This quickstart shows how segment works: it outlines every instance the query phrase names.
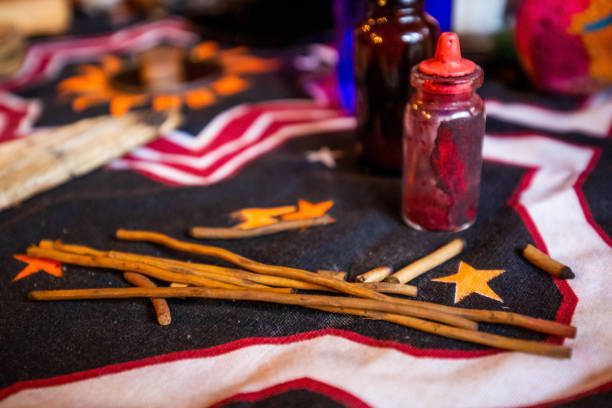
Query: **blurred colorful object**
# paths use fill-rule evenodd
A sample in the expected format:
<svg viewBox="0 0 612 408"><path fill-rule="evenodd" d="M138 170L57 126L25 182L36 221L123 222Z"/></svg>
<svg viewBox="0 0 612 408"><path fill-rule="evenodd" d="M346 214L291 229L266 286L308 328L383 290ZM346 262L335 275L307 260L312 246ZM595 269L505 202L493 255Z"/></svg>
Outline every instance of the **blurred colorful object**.
<svg viewBox="0 0 612 408"><path fill-rule="evenodd" d="M525 0L522 4L517 16L516 33L517 51L523 67L536 86L545 90L562 93L574 94L591 93L612 83L612 2L608 0Z"/></svg>
<svg viewBox="0 0 612 408"><path fill-rule="evenodd" d="M185 59L179 48L164 46L141 53L140 64L135 65L127 63L113 55L102 55L100 65L86 64L78 67L79 74L60 81L58 88L60 95L73 97L72 106L74 111L79 112L96 105L109 104L110 113L116 117L123 116L132 108L150 103L155 111L164 111L179 108L184 104L193 109L200 109L214 104L220 98L241 92L250 87L250 82L246 76L272 71L278 67L278 60L260 58L250 54L247 47L237 47L229 49L220 49L216 42L208 41L199 44L189 50ZM156 64L165 58L169 59L180 58L175 64Z"/></svg>

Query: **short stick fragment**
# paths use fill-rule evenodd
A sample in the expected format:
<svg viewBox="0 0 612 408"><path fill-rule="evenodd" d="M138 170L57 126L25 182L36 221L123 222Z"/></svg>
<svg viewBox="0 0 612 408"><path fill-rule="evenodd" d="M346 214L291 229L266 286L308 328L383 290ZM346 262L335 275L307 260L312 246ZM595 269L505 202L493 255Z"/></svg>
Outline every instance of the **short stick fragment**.
<svg viewBox="0 0 612 408"><path fill-rule="evenodd" d="M162 298L150 298L151 301L155 310L158 323L163 326L171 324L171 316L169 307L166 300ZM145 276L137 273L125 271L123 275L126 280L133 285L138 287L151 288L157 287L154 282L153 282Z"/></svg>
<svg viewBox="0 0 612 408"><path fill-rule="evenodd" d="M380 292L390 294L395 294L413 297L416 297L418 290L416 286L403 284L398 284L386 282L367 282L360 285L370 289Z"/></svg>
<svg viewBox="0 0 612 408"><path fill-rule="evenodd" d="M358 282L364 282L362 283L371 282L380 282L389 276L392 272L392 268L388 266L381 266L376 268L375 268L357 276L355 279Z"/></svg>
<svg viewBox="0 0 612 408"><path fill-rule="evenodd" d="M406 266L384 280L384 281L395 283L406 283L452 258L462 252L465 246L465 240L457 238L446 244L430 254Z"/></svg>
<svg viewBox="0 0 612 408"><path fill-rule="evenodd" d="M280 221L274 224L267 225L260 227L249 229L244 229L235 227L229 228L199 227L192 227L190 230L190 235L195 238L206 239L234 239L258 237L277 233L285 231L306 228L316 226L326 225L334 222L334 219L328 215L320 217L300 220L284 221Z"/></svg>
<svg viewBox="0 0 612 408"><path fill-rule="evenodd" d="M522 251L522 256L534 265L553 276L563 279L572 279L576 276L569 267L555 260L529 243Z"/></svg>

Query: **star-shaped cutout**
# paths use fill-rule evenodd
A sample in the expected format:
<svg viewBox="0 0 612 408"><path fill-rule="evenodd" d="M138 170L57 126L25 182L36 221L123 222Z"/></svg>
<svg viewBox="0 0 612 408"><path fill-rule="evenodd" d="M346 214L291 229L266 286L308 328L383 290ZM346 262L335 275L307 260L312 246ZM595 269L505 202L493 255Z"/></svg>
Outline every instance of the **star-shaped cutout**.
<svg viewBox="0 0 612 408"><path fill-rule="evenodd" d="M13 281L19 280L33 274L43 271L48 273L56 277L62 277L62 272L61 263L55 261L44 259L34 258L24 255L14 255L14 258L18 260L28 264L28 265L21 270L15 277Z"/></svg>
<svg viewBox="0 0 612 408"><path fill-rule="evenodd" d="M312 204L307 201L299 199L298 204L298 210L299 211L283 215L282 219L287 221L294 220L298 220L321 217L334 205L334 201L330 200L314 204Z"/></svg>
<svg viewBox="0 0 612 408"><path fill-rule="evenodd" d="M232 213L232 217L242 220L243 222L237 225L236 228L245 229L250 229L276 223L279 221L274 217L289 213L295 212L296 208L295 206L281 206L283 207L263 208L246 208Z"/></svg>
<svg viewBox="0 0 612 408"><path fill-rule="evenodd" d="M316 151L308 151L306 155L307 160L312 163L319 162L323 164L329 168L335 168L336 164L336 159L343 156L343 151L332 151L326 146Z"/></svg>
<svg viewBox="0 0 612 408"><path fill-rule="evenodd" d="M505 270L478 270L461 260L457 273L449 276L431 280L436 282L455 283L455 296L454 303L457 303L472 293L477 293L503 303L503 300L489 287L488 282L498 276L505 272Z"/></svg>

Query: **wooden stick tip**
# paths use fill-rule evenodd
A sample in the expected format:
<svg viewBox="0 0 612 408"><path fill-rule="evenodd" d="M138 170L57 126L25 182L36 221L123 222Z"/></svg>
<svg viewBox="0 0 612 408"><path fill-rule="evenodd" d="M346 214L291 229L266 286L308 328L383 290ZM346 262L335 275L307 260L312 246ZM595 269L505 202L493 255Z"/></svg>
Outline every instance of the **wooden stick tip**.
<svg viewBox="0 0 612 408"><path fill-rule="evenodd" d="M399 284L400 282L398 278L393 276L390 276L386 278L385 277L384 282L394 283Z"/></svg>
<svg viewBox="0 0 612 408"><path fill-rule="evenodd" d="M559 278L564 279L571 279L575 278L575 275L571 268L565 266L561 269L561 273L559 274Z"/></svg>

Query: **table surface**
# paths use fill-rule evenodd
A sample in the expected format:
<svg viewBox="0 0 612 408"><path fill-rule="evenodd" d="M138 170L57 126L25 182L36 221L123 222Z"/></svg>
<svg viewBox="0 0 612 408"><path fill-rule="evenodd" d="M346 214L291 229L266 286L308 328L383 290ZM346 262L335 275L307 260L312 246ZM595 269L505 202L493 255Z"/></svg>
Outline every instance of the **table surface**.
<svg viewBox="0 0 612 408"><path fill-rule="evenodd" d="M183 109L186 119L182 127L100 169L0 212L0 363L0 407L43 406L399 406L605 406L612 400L612 333L608 321L612 298L610 281L612 216L612 96L603 94L583 100L546 95L527 89L514 90L491 78L481 89L488 113L480 205L476 225L460 233L421 233L406 227L399 217L401 179L373 174L358 166L355 153L354 118L333 105L329 72L294 72L296 58L324 58L305 45L283 50L248 50L249 55L278 58L284 64L276 71L246 75L248 87L231 95L217 94L217 103L199 110ZM433 280L456 273L460 260L478 269L506 270L487 284L502 301L473 292L456 306L510 311L576 325L578 337L562 342L573 348L573 358L560 361L455 341L384 322L281 305L215 300L169 299L173 324L159 327L148 300L35 302L25 299L29 290L129 286L117 271L66 266L59 277L41 270L14 281L27 264L14 257L42 239L197 261L209 259L148 244L118 241L112 237L117 228L153 230L186 240L189 226L232 226L231 213L242 208L294 205L301 199L314 203L333 199L333 225L245 240L209 242L262 262L311 269L346 270L349 280L375 266L402 267L456 237L464 238L469 246L461 255L414 280L420 299L453 306L455 285ZM27 136L28 130L59 125L108 112L108 103L76 113L56 89L62 80L77 75L84 64L100 68L102 55L117 55L125 60L140 47L166 41L191 44L199 40L180 19L136 25L111 34L38 42L30 48L24 68L13 79L0 84L0 141ZM573 268L575 280L556 280L521 259L516 250L530 242ZM560 343L558 339L511 327L481 323L481 330L520 338ZM336 159L333 167L312 159L312 151Z"/></svg>

